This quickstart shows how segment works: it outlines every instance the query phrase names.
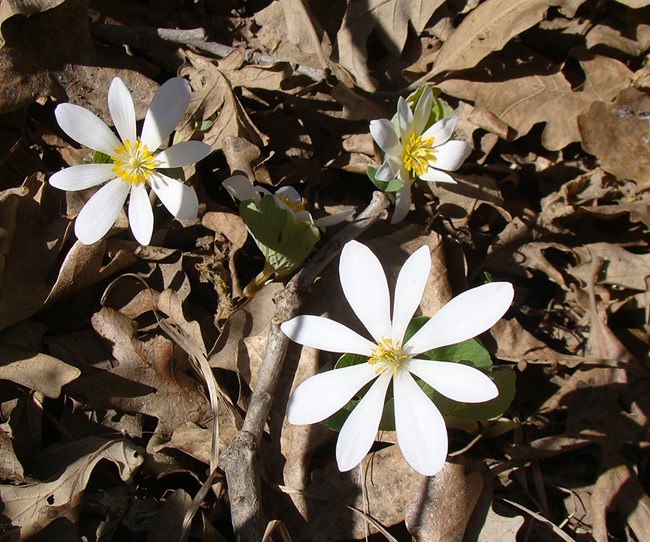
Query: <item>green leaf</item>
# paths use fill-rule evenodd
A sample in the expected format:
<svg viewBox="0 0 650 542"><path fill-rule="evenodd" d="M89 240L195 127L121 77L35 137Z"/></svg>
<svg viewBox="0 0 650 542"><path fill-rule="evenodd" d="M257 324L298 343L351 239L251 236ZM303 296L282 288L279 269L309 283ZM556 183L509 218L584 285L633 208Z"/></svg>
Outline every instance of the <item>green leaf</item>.
<svg viewBox="0 0 650 542"><path fill-rule="evenodd" d="M439 88L435 87L431 87L433 98L431 112L428 120L425 126L425 130L441 119L450 116L451 113L446 103L438 97L441 92ZM413 112L417 103L425 87L424 86L419 88L409 95L406 100Z"/></svg>
<svg viewBox="0 0 650 542"><path fill-rule="evenodd" d="M92 163L97 164L109 164L113 163L113 161L110 156L99 151L94 151L91 159Z"/></svg>
<svg viewBox="0 0 650 542"><path fill-rule="evenodd" d="M157 171L167 176L180 181L183 182L185 181L184 171L182 167L176 167L174 168L156 168L156 172Z"/></svg>
<svg viewBox="0 0 650 542"><path fill-rule="evenodd" d="M388 181L384 181L380 180L375 177L376 172L376 168L368 167L366 172L368 177L375 186L380 190L387 193L393 193L397 191L403 187L404 183L400 179L395 179Z"/></svg>
<svg viewBox="0 0 650 542"><path fill-rule="evenodd" d="M307 221L296 220L295 214L279 207L274 197L269 195L263 195L258 206L254 201L245 201L240 204L240 214L253 238L268 263L274 270L278 278L288 275L297 269L309 255L320 238L320 233L317 227Z"/></svg>
<svg viewBox="0 0 650 542"><path fill-rule="evenodd" d="M493 400L482 403L476 403L472 404L456 402L443 396L424 383L419 381L420 385L425 392L434 402L443 416L475 421L483 421L501 416L509 407L513 400L516 391L515 380L515 374L512 369L505 367L494 370L491 376L499 391L499 395Z"/></svg>

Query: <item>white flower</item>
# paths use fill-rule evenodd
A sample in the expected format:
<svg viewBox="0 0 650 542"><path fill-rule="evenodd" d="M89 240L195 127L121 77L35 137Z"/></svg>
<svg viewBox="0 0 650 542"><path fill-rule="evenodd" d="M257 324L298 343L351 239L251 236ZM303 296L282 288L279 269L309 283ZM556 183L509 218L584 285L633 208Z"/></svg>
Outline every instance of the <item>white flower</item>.
<svg viewBox="0 0 650 542"><path fill-rule="evenodd" d="M425 130L431 111L433 96L430 87L424 87L413 112L405 99L399 97L397 111L397 128L387 119L372 120L370 124L371 135L385 154L384 161L374 175L378 180L387 181L398 178L405 184L396 194L396 207L391 223L400 222L408 213L411 200L411 185L417 178L425 181L453 183L457 182L446 171L456 171L471 152L471 148L466 142L458 140L450 140L457 122L455 117L447 117L440 120Z"/></svg>
<svg viewBox="0 0 650 542"><path fill-rule="evenodd" d="M312 223L318 228L323 231L327 228L340 223L346 220L354 214L353 210L342 211L314 220L311 215L305 208L299 193L292 187L288 186L279 188L273 195L269 190L259 186L256 186L246 177L242 175L235 175L223 181L223 185L232 197L240 201L253 201L257 204L260 203L262 195L272 195L279 207L290 212L293 217L297 220Z"/></svg>
<svg viewBox="0 0 650 542"><path fill-rule="evenodd" d="M83 107L67 103L58 105L54 113L59 125L67 135L79 143L109 156L112 163L78 165L67 168L52 175L49 181L53 187L70 191L83 190L109 181L93 195L77 216L75 230L78 239L85 244L91 244L102 238L112 227L130 192L128 212L130 226L137 241L143 245L150 243L153 230L153 211L147 188L147 184L173 216L178 219L196 218L198 210L198 199L192 188L163 174L158 168L175 168L192 164L204 158L212 151L205 143L194 141L181 142L155 154L158 148L166 141L181 119L188 107L191 91L189 84L182 78L173 78L162 85L154 97L147 112L140 137L137 136L135 111L131 94L121 79L114 78L108 92L109 111L120 138L97 116Z"/></svg>
<svg viewBox="0 0 650 542"><path fill-rule="evenodd" d="M417 359L418 354L440 347L465 341L487 330L506 312L513 298L513 285L503 282L491 283L466 291L450 301L404 344L403 340L407 327L419 304L424 291L431 264L428 247L421 247L408 258L398 275L391 320L388 284L379 260L366 246L352 240L344 246L340 260L340 278L343 291L349 303L374 340L370 341L343 325L327 318L307 315L299 316L282 324L281 330L296 343L331 352L360 354L369 358L368 362L322 373L308 379L298 386L289 401L287 416L291 424L310 424L324 420L345 406L360 389L370 382L374 382L343 425L337 442L336 457L340 471L347 471L359 464L371 447L378 429L388 386L393 381L395 420L398 444L407 462L422 475L433 475L441 469L447 456L448 440L443 416L412 377L417 376L440 393L453 400L471 403L488 401L499 395L496 386L484 373L472 367L458 363Z"/></svg>

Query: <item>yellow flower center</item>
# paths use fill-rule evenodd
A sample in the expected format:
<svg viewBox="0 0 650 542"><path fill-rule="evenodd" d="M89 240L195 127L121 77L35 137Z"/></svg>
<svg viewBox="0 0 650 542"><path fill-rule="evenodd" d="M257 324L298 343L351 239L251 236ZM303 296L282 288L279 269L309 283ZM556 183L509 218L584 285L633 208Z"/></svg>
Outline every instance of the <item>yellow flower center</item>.
<svg viewBox="0 0 650 542"><path fill-rule="evenodd" d="M287 196L282 194L278 196L276 193L276 198L280 200L290 209L295 213L300 212L306 209L300 200L296 201L291 199Z"/></svg>
<svg viewBox="0 0 650 542"><path fill-rule="evenodd" d="M404 146L402 152L402 159L404 166L407 171L412 172L413 177L418 178L427 171L429 165L436 162L435 149L433 145L434 141L433 137L425 139L413 133Z"/></svg>
<svg viewBox="0 0 650 542"><path fill-rule="evenodd" d="M394 375L401 364L401 363L409 357L402 349L399 341L394 342L389 338L382 338L370 356L368 362L372 365L376 365L376 373L380 374L387 370L392 370Z"/></svg>
<svg viewBox="0 0 650 542"><path fill-rule="evenodd" d="M148 148L138 139L133 143L126 139L122 145L114 148L114 153L111 157L114 164L113 170L119 178L133 186L136 186L144 183L154 171L154 159Z"/></svg>

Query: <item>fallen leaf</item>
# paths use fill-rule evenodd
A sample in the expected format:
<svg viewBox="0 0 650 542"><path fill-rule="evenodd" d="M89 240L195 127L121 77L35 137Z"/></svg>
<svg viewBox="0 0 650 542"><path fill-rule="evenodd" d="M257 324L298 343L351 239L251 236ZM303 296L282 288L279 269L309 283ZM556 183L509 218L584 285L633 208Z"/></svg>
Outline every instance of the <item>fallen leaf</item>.
<svg viewBox="0 0 650 542"><path fill-rule="evenodd" d="M67 447L73 457L78 455L79 450L93 449L65 467L62 473L51 480L22 486L0 485L0 496L4 506L2 513L11 519L11 523L8 540L26 539L40 530L59 517L65 517L72 521L76 520L83 492L97 463L103 460L108 460L115 464L123 481L130 480L143 461L141 449L123 439L109 440L92 438L85 441L78 441Z"/></svg>
<svg viewBox="0 0 650 542"><path fill-rule="evenodd" d="M639 90L632 88L621 91L612 104L606 101L594 101L590 108L578 117L578 123L583 146L586 151L597 156L603 169L623 179L630 179L636 181L640 192L650 187L650 158L646 152L650 139L650 124L647 119L650 112L650 96Z"/></svg>
<svg viewBox="0 0 650 542"><path fill-rule="evenodd" d="M0 332L0 379L7 380L23 386L29 389L43 393L47 397L56 398L60 396L62 386L71 382L80 375L80 371L56 358L41 352L42 346L41 342L46 329L44 325L31 321L25 321Z"/></svg>
<svg viewBox="0 0 650 542"><path fill-rule="evenodd" d="M471 80L449 78L438 84L446 93L456 97L474 102L477 109L486 109L514 130L513 138L518 138L527 134L535 123L547 123L542 135L542 143L548 150L559 150L574 142L579 141L578 116L587 110L596 101L609 101L630 84L632 73L625 65L617 60L602 56L579 58L586 80L579 90L573 91L569 82L557 66L522 46L512 46L504 50L503 58L495 57L474 71Z"/></svg>

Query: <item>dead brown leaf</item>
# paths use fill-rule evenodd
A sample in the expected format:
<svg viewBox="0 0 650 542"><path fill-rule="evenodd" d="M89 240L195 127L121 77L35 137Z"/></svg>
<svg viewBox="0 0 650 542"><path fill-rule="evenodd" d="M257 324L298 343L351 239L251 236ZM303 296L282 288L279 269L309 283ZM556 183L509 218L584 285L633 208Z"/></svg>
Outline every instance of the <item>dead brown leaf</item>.
<svg viewBox="0 0 650 542"><path fill-rule="evenodd" d="M107 460L115 464L123 481L130 480L143 461L141 449L123 439L109 440L94 438L83 442L77 442L57 452L57 460L64 460L66 452L72 460L59 475L48 481L19 486L9 485L0 485L0 496L4 505L2 512L6 517L11 518L11 527L7 540L25 539L39 531L57 518L64 517L75 522L83 492L97 463L103 460ZM84 455L79 457L80 450L84 450Z"/></svg>
<svg viewBox="0 0 650 542"><path fill-rule="evenodd" d="M439 84L445 92L456 97L474 102L477 108L488 110L515 131L513 137L517 138L527 134L535 123L545 122L546 126L542 135L542 143L548 150L559 150L580 139L577 117L597 101L608 101L629 85L633 74L624 64L612 58L601 56L579 59L586 79L580 90L573 91L570 84L559 68L530 50L517 46L511 46L504 53L508 59L496 57L474 72L472 79L447 79ZM479 80L475 79L477 70L481 75ZM516 68L511 62L516 57Z"/></svg>
<svg viewBox="0 0 650 542"><path fill-rule="evenodd" d="M630 179L637 182L639 191L650 188L650 159L647 150L650 139L650 127L647 118L650 113L650 95L631 87L620 92L613 103L606 101L595 101L590 108L577 118L584 149L588 152L597 156L603 169L623 179Z"/></svg>

